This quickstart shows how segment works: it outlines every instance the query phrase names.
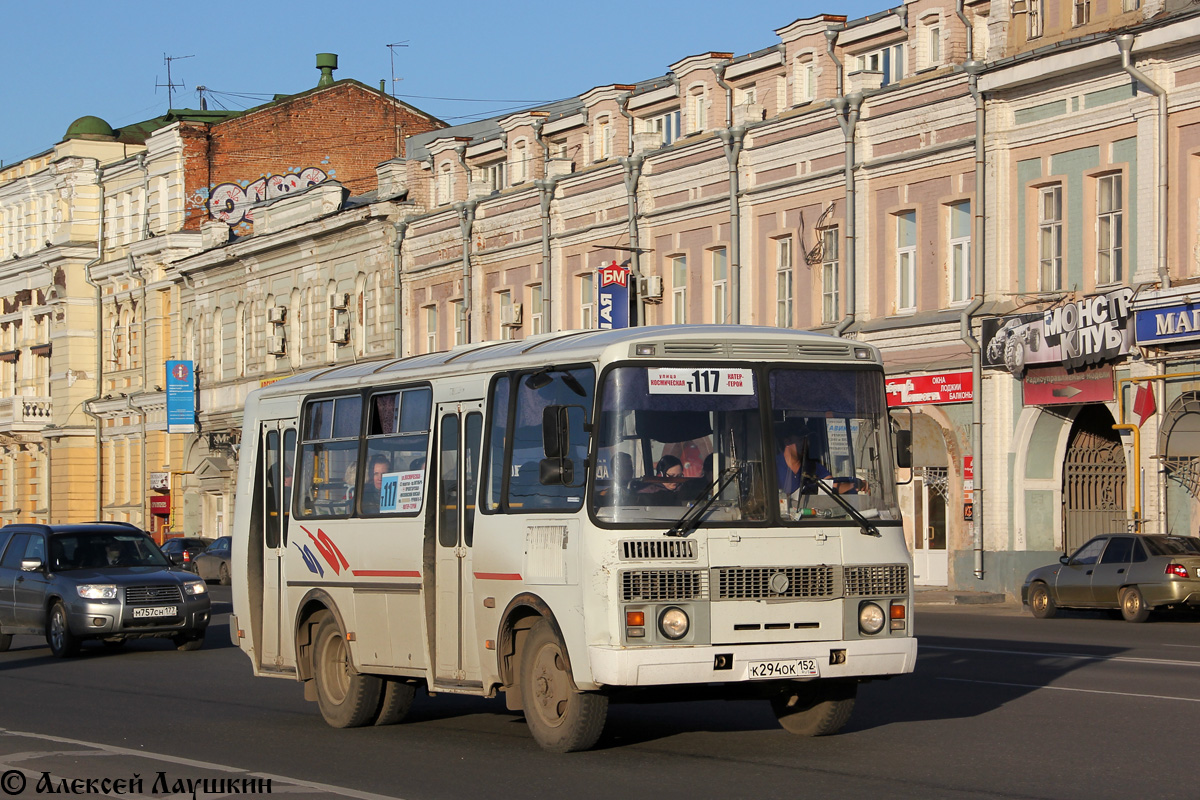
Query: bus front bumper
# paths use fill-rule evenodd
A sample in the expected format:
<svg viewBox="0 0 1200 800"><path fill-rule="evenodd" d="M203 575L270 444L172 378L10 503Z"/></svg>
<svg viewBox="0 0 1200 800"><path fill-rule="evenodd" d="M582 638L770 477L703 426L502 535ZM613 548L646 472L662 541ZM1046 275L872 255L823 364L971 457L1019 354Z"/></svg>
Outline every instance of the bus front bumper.
<svg viewBox="0 0 1200 800"><path fill-rule="evenodd" d="M784 665L802 660L815 662L819 675L810 677L831 678L880 677L911 672L915 665L918 639L911 637L890 637L878 639L771 644L629 648L594 646L588 648L594 687L609 686L645 686L741 682L758 679L752 674L752 665L774 662Z"/></svg>

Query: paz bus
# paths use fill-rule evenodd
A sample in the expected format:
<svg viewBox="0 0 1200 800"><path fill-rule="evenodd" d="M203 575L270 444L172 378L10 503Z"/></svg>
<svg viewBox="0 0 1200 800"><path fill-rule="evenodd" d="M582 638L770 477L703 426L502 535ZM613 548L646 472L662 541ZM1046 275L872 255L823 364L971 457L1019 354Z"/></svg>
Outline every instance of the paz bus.
<svg viewBox="0 0 1200 800"><path fill-rule="evenodd" d="M341 366L290 377L251 393L246 402L235 515L233 637L259 675L299 680L330 726L391 724L404 718L417 691L505 697L509 708L523 711L533 738L546 750L563 752L590 748L602 733L609 701L757 697L769 702L784 730L807 736L836 733L849 719L860 683L912 671L918 647L912 631L912 570L898 509L895 468L912 442L888 422L881 353L869 344L776 328L708 325L574 331L463 346L446 352Z"/></svg>

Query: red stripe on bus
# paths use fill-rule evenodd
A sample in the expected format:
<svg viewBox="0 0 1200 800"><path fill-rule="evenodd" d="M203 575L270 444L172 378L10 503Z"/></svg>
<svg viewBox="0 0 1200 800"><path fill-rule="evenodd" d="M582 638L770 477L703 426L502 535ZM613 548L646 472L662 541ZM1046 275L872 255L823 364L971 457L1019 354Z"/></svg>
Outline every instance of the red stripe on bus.
<svg viewBox="0 0 1200 800"><path fill-rule="evenodd" d="M356 576L371 577L410 577L419 578L421 576L419 571L401 570L352 570L352 575Z"/></svg>
<svg viewBox="0 0 1200 800"><path fill-rule="evenodd" d="M523 579L520 574L508 573L484 573L476 572L474 575L476 579L485 580L500 580L519 581Z"/></svg>

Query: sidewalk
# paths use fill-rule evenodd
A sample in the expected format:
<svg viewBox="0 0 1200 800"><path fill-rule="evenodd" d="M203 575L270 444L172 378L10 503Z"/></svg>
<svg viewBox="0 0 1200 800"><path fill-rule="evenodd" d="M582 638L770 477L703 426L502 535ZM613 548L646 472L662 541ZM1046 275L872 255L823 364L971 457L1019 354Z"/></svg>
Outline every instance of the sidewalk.
<svg viewBox="0 0 1200 800"><path fill-rule="evenodd" d="M976 591L952 590L941 587L916 586L914 590L914 601L916 605L991 605L1002 604L1019 605L1019 601L1012 600L1002 593Z"/></svg>

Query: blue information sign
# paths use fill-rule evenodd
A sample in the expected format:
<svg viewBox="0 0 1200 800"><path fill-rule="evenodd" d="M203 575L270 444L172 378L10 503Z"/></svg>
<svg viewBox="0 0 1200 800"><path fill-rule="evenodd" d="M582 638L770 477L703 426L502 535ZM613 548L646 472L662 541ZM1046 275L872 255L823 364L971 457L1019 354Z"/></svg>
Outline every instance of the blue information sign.
<svg viewBox="0 0 1200 800"><path fill-rule="evenodd" d="M1139 310L1135 314L1136 341L1139 345L1193 340L1200 338L1200 305L1184 304Z"/></svg>
<svg viewBox="0 0 1200 800"><path fill-rule="evenodd" d="M599 329L612 329L629 327L629 270L613 261L609 266L599 267L599 287L598 292L599 314Z"/></svg>
<svg viewBox="0 0 1200 800"><path fill-rule="evenodd" d="M193 361L171 360L166 362L166 375L167 433L194 433L196 429L196 387Z"/></svg>

